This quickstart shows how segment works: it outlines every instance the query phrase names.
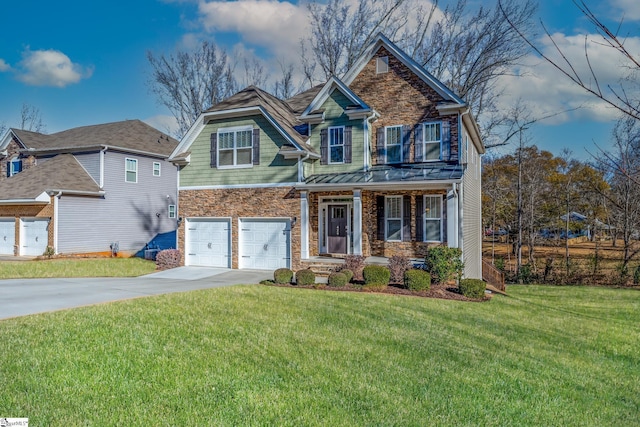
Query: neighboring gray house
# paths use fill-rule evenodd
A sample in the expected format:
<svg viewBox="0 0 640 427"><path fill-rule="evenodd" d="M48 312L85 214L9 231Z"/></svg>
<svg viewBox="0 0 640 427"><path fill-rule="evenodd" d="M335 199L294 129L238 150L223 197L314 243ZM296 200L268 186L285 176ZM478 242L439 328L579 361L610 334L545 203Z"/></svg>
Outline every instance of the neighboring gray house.
<svg viewBox="0 0 640 427"><path fill-rule="evenodd" d="M57 253L108 253L115 251L124 255L135 254L148 246L175 247L175 231L177 227L177 168L166 160L179 142L137 119L76 128L48 135L11 128L0 142L0 254L41 255L50 247Z"/></svg>

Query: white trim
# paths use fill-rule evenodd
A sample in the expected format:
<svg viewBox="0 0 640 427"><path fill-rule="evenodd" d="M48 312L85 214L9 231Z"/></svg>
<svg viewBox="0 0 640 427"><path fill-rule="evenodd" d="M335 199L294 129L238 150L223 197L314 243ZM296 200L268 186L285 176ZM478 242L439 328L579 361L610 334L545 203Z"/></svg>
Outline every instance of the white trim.
<svg viewBox="0 0 640 427"><path fill-rule="evenodd" d="M153 162L152 165L152 176L156 177L160 177L161 175L161 163L159 162ZM158 170L157 168L158 173L157 175L155 174L156 170L156 165L158 166Z"/></svg>
<svg viewBox="0 0 640 427"><path fill-rule="evenodd" d="M54 224L53 235L53 243L54 253L58 255L58 229L59 207L59 200L61 193L52 196L53 198L53 205L54 211L53 220Z"/></svg>
<svg viewBox="0 0 640 427"><path fill-rule="evenodd" d="M175 204L169 204L167 214L168 212L168 218L172 219L176 219L177 215L177 211L176 206ZM173 217L172 214L171 209L173 206Z"/></svg>
<svg viewBox="0 0 640 427"><path fill-rule="evenodd" d="M332 126L327 128L327 164L331 165L340 164L345 164L345 126ZM331 140L332 142L331 134L331 130L341 129L342 133L342 144L336 144L332 146L335 147L342 147L342 161L336 162L331 162L331 147L332 149Z"/></svg>
<svg viewBox="0 0 640 427"><path fill-rule="evenodd" d="M125 175L125 182L128 183L137 183L138 181L138 159L133 158L125 157L125 169L124 167ZM128 161L131 161L135 162L135 171L129 170L127 169L128 163ZM127 178L128 172L135 172L135 181L129 181Z"/></svg>
<svg viewBox="0 0 640 427"><path fill-rule="evenodd" d="M242 221L253 222L286 222L286 227L285 231L289 231L288 242L288 251L289 257L286 264L286 268L291 268L293 259L292 246L292 229L291 225L292 217L238 217L238 224L237 222L238 230L238 269L246 268L242 264L242 255L243 251L242 242Z"/></svg>
<svg viewBox="0 0 640 427"><path fill-rule="evenodd" d="M239 184L221 185L199 186L179 186L177 190L211 190L226 189L259 188L289 187L294 187L299 186L300 183L296 182L289 182L285 183L272 183L250 184Z"/></svg>
<svg viewBox="0 0 640 427"><path fill-rule="evenodd" d="M32 199L12 199L0 200L0 205L22 205L37 204L41 204L46 205L51 203L50 197L46 191L40 194Z"/></svg>
<svg viewBox="0 0 640 427"><path fill-rule="evenodd" d="M233 258L232 227L232 217L189 217L185 219L184 224L185 229L184 232L184 246L185 262L185 266L191 265L189 262L189 255L188 250L190 242L189 235L189 222L205 222L210 221L221 222L225 221L228 225L228 259L227 268L231 268L233 264L232 262Z"/></svg>
<svg viewBox="0 0 640 427"><path fill-rule="evenodd" d="M423 209L426 209L427 203L427 199L434 199L439 200L439 204L440 210L438 219L437 219L440 223L440 230L439 232L440 236L440 240L427 240L427 229L426 225L428 220L435 220L434 218L428 219L423 211L422 216L423 237L422 242L433 243L442 243L444 235L443 224L443 212L444 206L443 198L441 194L434 195L430 194L424 194L423 197Z"/></svg>
<svg viewBox="0 0 640 427"><path fill-rule="evenodd" d="M319 253L324 254L330 253L328 250L328 229L324 224L328 224L330 212L328 208L330 206L346 205L347 244L346 242L346 254L352 254L352 240L351 235L353 231L351 224L352 222L351 211L354 207L353 196L349 195L345 195L343 196L330 196L320 197L318 201L318 237L319 235L318 246ZM327 244L323 247L322 243L323 239ZM345 199L338 201L334 199Z"/></svg>
<svg viewBox="0 0 640 427"><path fill-rule="evenodd" d="M404 214L403 210L404 206L404 197L401 195L385 195L384 204L385 202L384 210L385 242L403 242ZM396 221L400 220L400 238L391 240L388 236L389 236L388 220ZM388 214L388 199L399 199L399 217L390 218Z"/></svg>
<svg viewBox="0 0 640 427"><path fill-rule="evenodd" d="M253 125L245 125L243 126L230 127L222 128L218 128L216 132L217 137L216 142L216 169L235 169L252 168L254 160L253 158L254 150ZM251 145L248 147L237 147L237 135L241 132L250 132ZM233 134L233 144L232 148L228 148L220 149L220 134ZM220 156L221 150L227 152L232 151L233 155L232 165L220 165ZM238 164L238 150L246 150L250 149L250 158L249 163Z"/></svg>
<svg viewBox="0 0 640 427"><path fill-rule="evenodd" d="M387 56L381 56L376 58L376 75L381 74L385 74L389 72L389 57Z"/></svg>
<svg viewBox="0 0 640 427"><path fill-rule="evenodd" d="M309 259L309 237L310 233L309 226L310 228L309 214L308 191L300 191L300 222L299 226L300 228L301 250L301 259Z"/></svg>
<svg viewBox="0 0 640 427"><path fill-rule="evenodd" d="M423 122L419 125L422 126L422 141L419 142L422 146L422 163L436 162L441 161L442 157L442 121L429 121L427 122ZM439 129L440 139L438 140L434 140L426 141L426 129L427 125L438 125ZM426 159L426 147L428 143L432 145L439 144L439 153L437 159ZM419 143L416 141L414 141L414 144Z"/></svg>
<svg viewBox="0 0 640 427"><path fill-rule="evenodd" d="M353 189L353 228L352 232L353 236L353 255L363 255L362 234L362 210L361 189Z"/></svg>
<svg viewBox="0 0 640 427"><path fill-rule="evenodd" d="M461 182L460 178L455 180L431 180L407 182L397 181L381 182L359 183L346 183L324 184L313 184L295 185L296 188L301 190L304 189L311 191L342 191L346 189L350 190L356 187L363 189L387 191L392 190L419 189L441 189L445 186Z"/></svg>
<svg viewBox="0 0 640 427"><path fill-rule="evenodd" d="M302 121L308 121L314 119L317 114L310 114L314 111L321 107L336 88L353 103L361 107L359 110L355 110L354 113L359 114L370 112L371 108L346 85L339 79L334 76L332 76L318 93L309 105L298 118Z"/></svg>
<svg viewBox="0 0 640 427"><path fill-rule="evenodd" d="M105 154L106 148L100 150L99 155L100 168L99 177L100 182L99 183L99 187L102 189L104 186L104 180L105 160Z"/></svg>
<svg viewBox="0 0 640 427"><path fill-rule="evenodd" d="M403 129L403 125L390 125L384 127L385 139L384 145L385 149L385 164L396 164L403 163L404 159L403 158ZM400 157L399 161L389 162L389 156L388 143L389 139L387 134L388 130L394 128L400 128L400 136L398 144L390 144L394 146L399 146Z"/></svg>

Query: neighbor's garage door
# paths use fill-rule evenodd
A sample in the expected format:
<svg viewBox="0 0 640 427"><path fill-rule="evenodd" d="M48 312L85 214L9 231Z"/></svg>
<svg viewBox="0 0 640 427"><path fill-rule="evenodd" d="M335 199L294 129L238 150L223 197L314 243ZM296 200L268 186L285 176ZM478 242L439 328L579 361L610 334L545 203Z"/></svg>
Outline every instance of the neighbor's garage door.
<svg viewBox="0 0 640 427"><path fill-rule="evenodd" d="M21 236L20 240L21 248L21 255L34 256L38 256L43 255L47 248L48 244L48 235L49 219L44 219L35 218L31 219L21 219Z"/></svg>
<svg viewBox="0 0 640 427"><path fill-rule="evenodd" d="M268 219L262 219L253 218L240 220L239 245L239 268L252 269L267 269L290 268L290 220Z"/></svg>
<svg viewBox="0 0 640 427"><path fill-rule="evenodd" d="M185 264L191 266L202 266L231 268L230 228L230 220L226 219L212 219L188 218L186 224L186 251Z"/></svg>
<svg viewBox="0 0 640 427"><path fill-rule="evenodd" d="M14 255L15 235L15 219L0 219L0 255Z"/></svg>

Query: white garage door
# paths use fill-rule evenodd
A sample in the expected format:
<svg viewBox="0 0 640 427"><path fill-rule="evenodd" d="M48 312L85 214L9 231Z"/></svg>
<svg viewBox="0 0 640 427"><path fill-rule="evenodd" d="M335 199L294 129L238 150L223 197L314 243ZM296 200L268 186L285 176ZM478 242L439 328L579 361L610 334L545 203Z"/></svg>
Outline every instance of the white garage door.
<svg viewBox="0 0 640 427"><path fill-rule="evenodd" d="M20 240L21 246L21 255L34 256L38 256L43 255L47 248L48 244L48 235L49 219L21 219L21 236Z"/></svg>
<svg viewBox="0 0 640 427"><path fill-rule="evenodd" d="M189 218L186 223L186 254L185 261L186 265L231 268L230 228L230 220L226 219L209 219Z"/></svg>
<svg viewBox="0 0 640 427"><path fill-rule="evenodd" d="M239 245L239 268L254 269L267 269L290 268L290 220L266 219L242 219L240 222Z"/></svg>
<svg viewBox="0 0 640 427"><path fill-rule="evenodd" d="M15 235L15 219L0 219L0 255L14 255Z"/></svg>

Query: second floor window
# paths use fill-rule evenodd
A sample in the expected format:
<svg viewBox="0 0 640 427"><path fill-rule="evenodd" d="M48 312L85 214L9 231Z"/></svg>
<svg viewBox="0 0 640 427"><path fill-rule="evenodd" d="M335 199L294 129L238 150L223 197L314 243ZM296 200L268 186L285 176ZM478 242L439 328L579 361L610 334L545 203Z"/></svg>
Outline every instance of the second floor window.
<svg viewBox="0 0 640 427"><path fill-rule="evenodd" d="M344 163L344 127L334 127L329 129L329 143L330 153L329 164Z"/></svg>
<svg viewBox="0 0 640 427"><path fill-rule="evenodd" d="M423 144L423 161L435 161L440 160L441 154L441 124L437 122L435 123L425 123L423 126L423 141L420 142Z"/></svg>
<svg viewBox="0 0 640 427"><path fill-rule="evenodd" d="M244 128L229 130L222 129L218 131L217 140L218 155L217 156L218 162L217 167L252 166L252 153L253 149L252 138L252 127L248 128Z"/></svg>
<svg viewBox="0 0 640 427"><path fill-rule="evenodd" d="M17 158L16 158L11 160L11 161L7 163L7 177L13 176L14 175L22 171L22 160Z"/></svg>
<svg viewBox="0 0 640 427"><path fill-rule="evenodd" d="M126 158L125 161L125 181L127 182L136 183L137 181L137 160L135 159Z"/></svg>
<svg viewBox="0 0 640 427"><path fill-rule="evenodd" d="M386 163L402 163L402 126L390 126L385 129L386 135L385 139L386 157Z"/></svg>
<svg viewBox="0 0 640 427"><path fill-rule="evenodd" d="M153 176L161 176L161 164L158 162L154 162L153 165Z"/></svg>

